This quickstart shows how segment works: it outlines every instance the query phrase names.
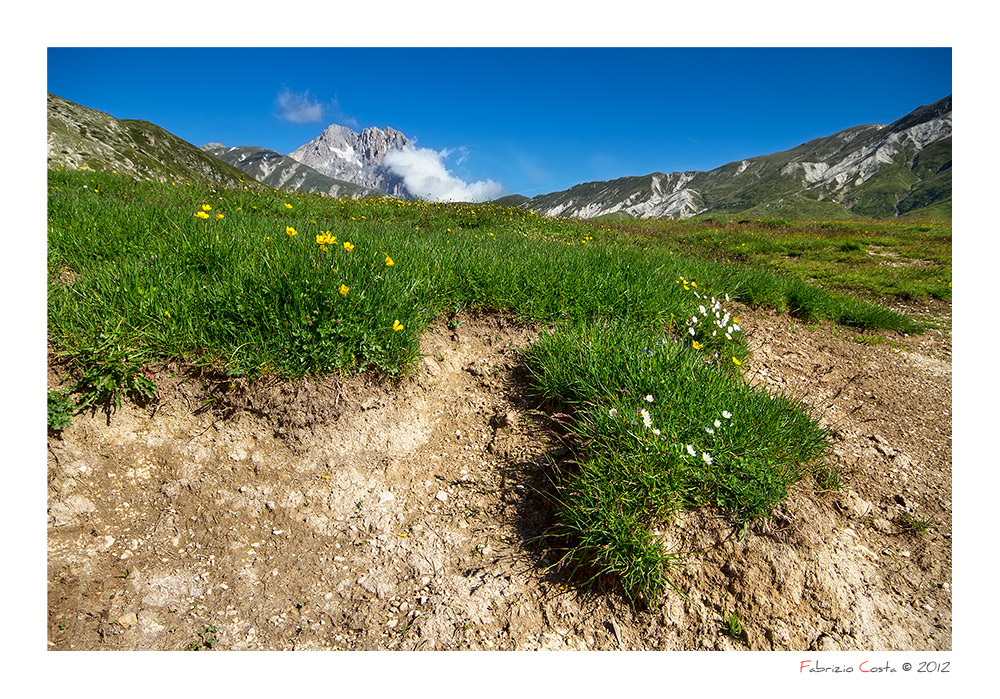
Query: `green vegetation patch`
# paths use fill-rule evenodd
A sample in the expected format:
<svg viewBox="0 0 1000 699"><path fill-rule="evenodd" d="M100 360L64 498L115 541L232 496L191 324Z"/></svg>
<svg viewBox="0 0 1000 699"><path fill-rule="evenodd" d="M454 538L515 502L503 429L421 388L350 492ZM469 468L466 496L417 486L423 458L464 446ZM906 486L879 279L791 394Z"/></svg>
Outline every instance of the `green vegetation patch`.
<svg viewBox="0 0 1000 699"><path fill-rule="evenodd" d="M646 330L626 322L608 321L578 325L545 335L528 351L528 362L542 398L556 402L575 416L567 428L578 453L576 465L557 474L557 534L564 540L564 565L589 571L591 578L613 573L633 600L653 600L663 587L670 556L653 540L650 530L668 522L677 509L706 506L716 507L742 528L766 516L786 497L790 486L820 466L828 445L828 437L801 403L784 396L749 387L741 376L743 345L736 336L712 351L696 340Z"/></svg>

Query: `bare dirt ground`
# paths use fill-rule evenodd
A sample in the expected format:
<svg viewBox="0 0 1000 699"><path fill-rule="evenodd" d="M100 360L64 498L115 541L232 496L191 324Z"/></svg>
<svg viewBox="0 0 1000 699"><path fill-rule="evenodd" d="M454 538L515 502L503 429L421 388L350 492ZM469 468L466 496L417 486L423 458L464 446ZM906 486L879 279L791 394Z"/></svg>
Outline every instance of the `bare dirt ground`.
<svg viewBox="0 0 1000 699"><path fill-rule="evenodd" d="M662 535L675 550L688 554L671 576L682 594L669 589L658 606L634 611L613 590L585 593L551 567L554 557L537 538L549 520L547 505L535 488L544 487L547 459L565 455L547 416L528 400L522 353L538 332L499 315L462 316L457 330L440 320L423 338L423 361L415 375L394 385L363 376L342 380L247 383L181 375L173 366L152 367L160 398L149 406L126 405L114 415L77 415L72 426L48 439L48 643L51 650L262 650L295 649L394 650L950 650L952 645L951 376L950 303L901 309L936 320L942 327L917 336L885 335L883 343L864 343L850 330L741 308L753 354L747 380L800 395L835 432L830 462L843 470L843 489L823 495L804 482L770 520L742 537L711 511L694 512L669 525ZM734 611L744 620L740 639L722 633L723 624ZM50 357L50 387L70 380Z"/></svg>

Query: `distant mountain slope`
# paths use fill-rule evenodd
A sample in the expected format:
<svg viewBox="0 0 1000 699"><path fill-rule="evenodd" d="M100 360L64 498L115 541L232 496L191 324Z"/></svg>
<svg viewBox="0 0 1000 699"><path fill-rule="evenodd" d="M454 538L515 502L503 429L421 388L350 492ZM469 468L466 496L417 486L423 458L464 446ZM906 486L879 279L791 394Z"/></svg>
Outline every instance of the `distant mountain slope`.
<svg viewBox="0 0 1000 699"><path fill-rule="evenodd" d="M353 183L365 187L380 190L398 198L411 198L413 194L406 190L401 177L383 166L383 159L389 150L401 150L413 144L403 133L391 128L381 129L374 127L366 128L359 133L340 125L332 124L318 137L291 152L289 157L329 177Z"/></svg>
<svg viewBox="0 0 1000 699"><path fill-rule="evenodd" d="M261 186L240 170L215 158L176 136L149 122L115 118L102 112L79 105L49 93L47 98L48 132L47 158L50 167L57 164L77 169L85 164L95 169L115 170L138 179L173 181L178 179L199 180L230 187Z"/></svg>
<svg viewBox="0 0 1000 699"><path fill-rule="evenodd" d="M313 193L323 193L333 197L346 198L380 197L388 195L378 189L366 187L326 176L305 164L272 150L248 146L227 147L217 142L201 146L201 150L241 170L257 180L277 189Z"/></svg>
<svg viewBox="0 0 1000 699"><path fill-rule="evenodd" d="M931 211L951 215L951 164L952 96L919 108L891 124L858 126L801 145L791 150L730 163L707 172L659 173L577 185L565 191L536 196L519 205L547 215L580 218L613 217L655 218L660 217L682 218L707 214L777 214L790 216L839 217L854 215L881 217Z"/></svg>

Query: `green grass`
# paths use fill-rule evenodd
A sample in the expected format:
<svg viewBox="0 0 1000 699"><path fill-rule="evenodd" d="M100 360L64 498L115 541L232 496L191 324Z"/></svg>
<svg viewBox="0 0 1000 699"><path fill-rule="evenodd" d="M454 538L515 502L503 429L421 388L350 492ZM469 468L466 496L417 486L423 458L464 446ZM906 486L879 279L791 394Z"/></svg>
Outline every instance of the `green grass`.
<svg viewBox="0 0 1000 699"><path fill-rule="evenodd" d="M806 406L787 397L749 389L740 376L749 354L732 303L783 310L810 321L824 319L865 331L919 332L912 319L845 293L828 291L747 255L735 260L729 248L749 242L762 255L830 253L856 259L873 243L855 239L846 229L785 221L734 229L732 238L704 225L586 224L547 219L506 206L335 199L268 191L135 181L105 173L50 171L48 226L48 324L50 344L72 366L75 409L116 409L125 398L139 402L156 399L148 364L172 359L189 368L206 367L232 375L293 377L375 371L388 378L404 375L417 364L420 335L436 317L465 309L507 311L548 328L526 356L536 397L573 415L567 427L577 466L554 471L557 526L551 540L565 550L564 562L592 578L615 579L632 599L652 600L666 584L670 557L650 533L681 507L713 507L744 528L768 514L795 483L810 474L818 483L836 480L821 465L828 438ZM933 234L926 246L946 258ZM878 229L883 244L893 231Z"/></svg>
<svg viewBox="0 0 1000 699"><path fill-rule="evenodd" d="M567 327L544 335L527 353L528 365L534 376L540 399L554 401L575 418L566 426L577 457L577 467L556 474L556 534L566 542L565 565L619 578L632 600L652 600L662 587L669 557L649 534L652 523L668 521L678 509L705 506L716 507L739 526L746 527L765 516L788 495L788 487L821 467L829 439L803 404L784 396L750 388L742 379L739 368L747 353L740 337L695 349L696 341L640 328L629 322L607 320Z"/></svg>
<svg viewBox="0 0 1000 699"><path fill-rule="evenodd" d="M682 255L742 264L777 272L821 288L876 300L889 296L908 298L926 297L951 299L951 219L873 219L792 221L778 218L730 219L716 217L682 221L650 220L591 224L620 243L667 247Z"/></svg>

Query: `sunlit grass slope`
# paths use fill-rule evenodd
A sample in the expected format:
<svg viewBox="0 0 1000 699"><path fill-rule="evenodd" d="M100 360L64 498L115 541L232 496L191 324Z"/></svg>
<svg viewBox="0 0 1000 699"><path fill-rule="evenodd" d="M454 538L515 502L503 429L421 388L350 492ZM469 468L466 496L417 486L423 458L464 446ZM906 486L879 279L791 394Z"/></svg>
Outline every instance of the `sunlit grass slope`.
<svg viewBox="0 0 1000 699"><path fill-rule="evenodd" d="M767 514L793 484L821 466L828 439L804 404L747 387L740 374L748 358L740 320L729 306L735 301L787 310L806 318L823 318L863 329L918 330L904 315L756 267L680 255L669 241L650 239L644 246L591 226L541 218L511 207L374 200L345 200L262 191L214 189L189 183L144 183L93 171L49 172L48 259L48 323L50 344L75 368L73 394L77 407L117 405L123 397L152 398L156 389L145 373L148 362L168 360L248 377L322 375L372 370L389 377L405 374L419 355L419 334L440 314L466 309L507 311L548 328L527 356L536 395L573 415L567 426L578 466L555 472L556 540L566 549L565 561L593 576L616 578L632 599L653 599L664 586L666 558L650 531L679 507L712 506L743 526Z"/></svg>

